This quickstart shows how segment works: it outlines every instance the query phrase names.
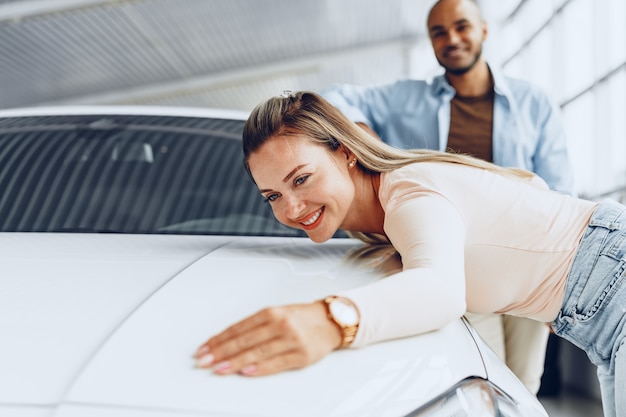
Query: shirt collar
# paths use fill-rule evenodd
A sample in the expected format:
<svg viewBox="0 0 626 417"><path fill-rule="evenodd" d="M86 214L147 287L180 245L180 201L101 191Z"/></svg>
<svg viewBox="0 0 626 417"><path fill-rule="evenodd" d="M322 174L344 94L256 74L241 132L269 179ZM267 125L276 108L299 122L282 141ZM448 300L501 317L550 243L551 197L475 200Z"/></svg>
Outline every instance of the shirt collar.
<svg viewBox="0 0 626 417"><path fill-rule="evenodd" d="M434 90L437 95L450 95L452 96L456 94L456 90L449 84L443 73L433 78L433 84Z"/></svg>
<svg viewBox="0 0 626 417"><path fill-rule="evenodd" d="M496 95L504 96L507 99L512 96L509 86L503 74L497 69L488 65L494 81L494 90ZM448 82L443 73L433 78L433 82L434 90L437 95L444 95L446 94L455 95L456 91Z"/></svg>
<svg viewBox="0 0 626 417"><path fill-rule="evenodd" d="M506 97L507 99L512 96L510 88L503 74L499 70L488 65L490 71L492 75L494 83L494 90L496 95L500 95Z"/></svg>

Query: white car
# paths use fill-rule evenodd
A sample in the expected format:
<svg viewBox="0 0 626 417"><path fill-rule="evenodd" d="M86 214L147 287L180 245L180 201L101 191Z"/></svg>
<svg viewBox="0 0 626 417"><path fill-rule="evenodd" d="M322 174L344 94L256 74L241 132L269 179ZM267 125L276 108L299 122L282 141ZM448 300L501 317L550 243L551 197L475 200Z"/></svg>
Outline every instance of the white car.
<svg viewBox="0 0 626 417"><path fill-rule="evenodd" d="M0 111L0 417L261 417L547 416L542 406L482 341L463 318L437 332L335 352L307 368L264 377L220 376L194 367L193 353L209 336L265 306L311 301L344 289L382 278L401 268L397 254L388 246L369 246L339 234L324 245L313 243L300 232L279 225L243 169L240 136L245 115L205 110L125 107L59 107Z"/></svg>

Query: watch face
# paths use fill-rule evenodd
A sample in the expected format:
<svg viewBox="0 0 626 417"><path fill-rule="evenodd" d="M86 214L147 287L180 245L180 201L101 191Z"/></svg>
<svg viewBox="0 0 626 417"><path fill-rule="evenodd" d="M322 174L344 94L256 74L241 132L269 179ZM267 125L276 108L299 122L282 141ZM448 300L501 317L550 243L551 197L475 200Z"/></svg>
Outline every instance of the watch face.
<svg viewBox="0 0 626 417"><path fill-rule="evenodd" d="M348 302L341 299L334 299L329 306L330 311L334 318L340 323L345 326L352 326L357 324L359 320L358 312L354 306Z"/></svg>

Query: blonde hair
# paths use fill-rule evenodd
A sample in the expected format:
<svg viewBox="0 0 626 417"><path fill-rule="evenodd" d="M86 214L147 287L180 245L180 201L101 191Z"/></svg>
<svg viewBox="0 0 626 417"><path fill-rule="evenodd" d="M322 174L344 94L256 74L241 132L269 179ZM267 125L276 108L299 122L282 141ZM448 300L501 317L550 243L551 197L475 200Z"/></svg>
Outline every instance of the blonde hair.
<svg viewBox="0 0 626 417"><path fill-rule="evenodd" d="M391 171L412 163L427 162L456 163L495 172L509 177L528 180L536 176L531 172L516 168L505 168L468 155L447 153L438 151L421 149L405 150L393 147L370 135L347 118L336 108L319 95L312 92L303 91L288 93L268 99L254 108L244 126L243 137L244 165L250 175L248 161L250 156L267 140L275 136L291 136L302 135L335 151L342 145L354 154L357 159L359 168L368 173L379 173ZM367 242L381 242L380 237L371 234L351 233Z"/></svg>

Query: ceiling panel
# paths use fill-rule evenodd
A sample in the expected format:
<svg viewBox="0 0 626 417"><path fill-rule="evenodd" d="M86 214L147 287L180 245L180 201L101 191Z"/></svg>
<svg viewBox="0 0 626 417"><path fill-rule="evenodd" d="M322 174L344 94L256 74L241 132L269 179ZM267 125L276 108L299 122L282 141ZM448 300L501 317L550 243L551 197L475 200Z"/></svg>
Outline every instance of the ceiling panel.
<svg viewBox="0 0 626 417"><path fill-rule="evenodd" d="M61 103L125 103L190 105L249 109L260 100L283 89L318 89L336 82L370 82L393 79L406 74L406 52L421 34L427 8L433 1L421 0L148 0L122 1L82 0L8 1L0 1L0 108Z"/></svg>

